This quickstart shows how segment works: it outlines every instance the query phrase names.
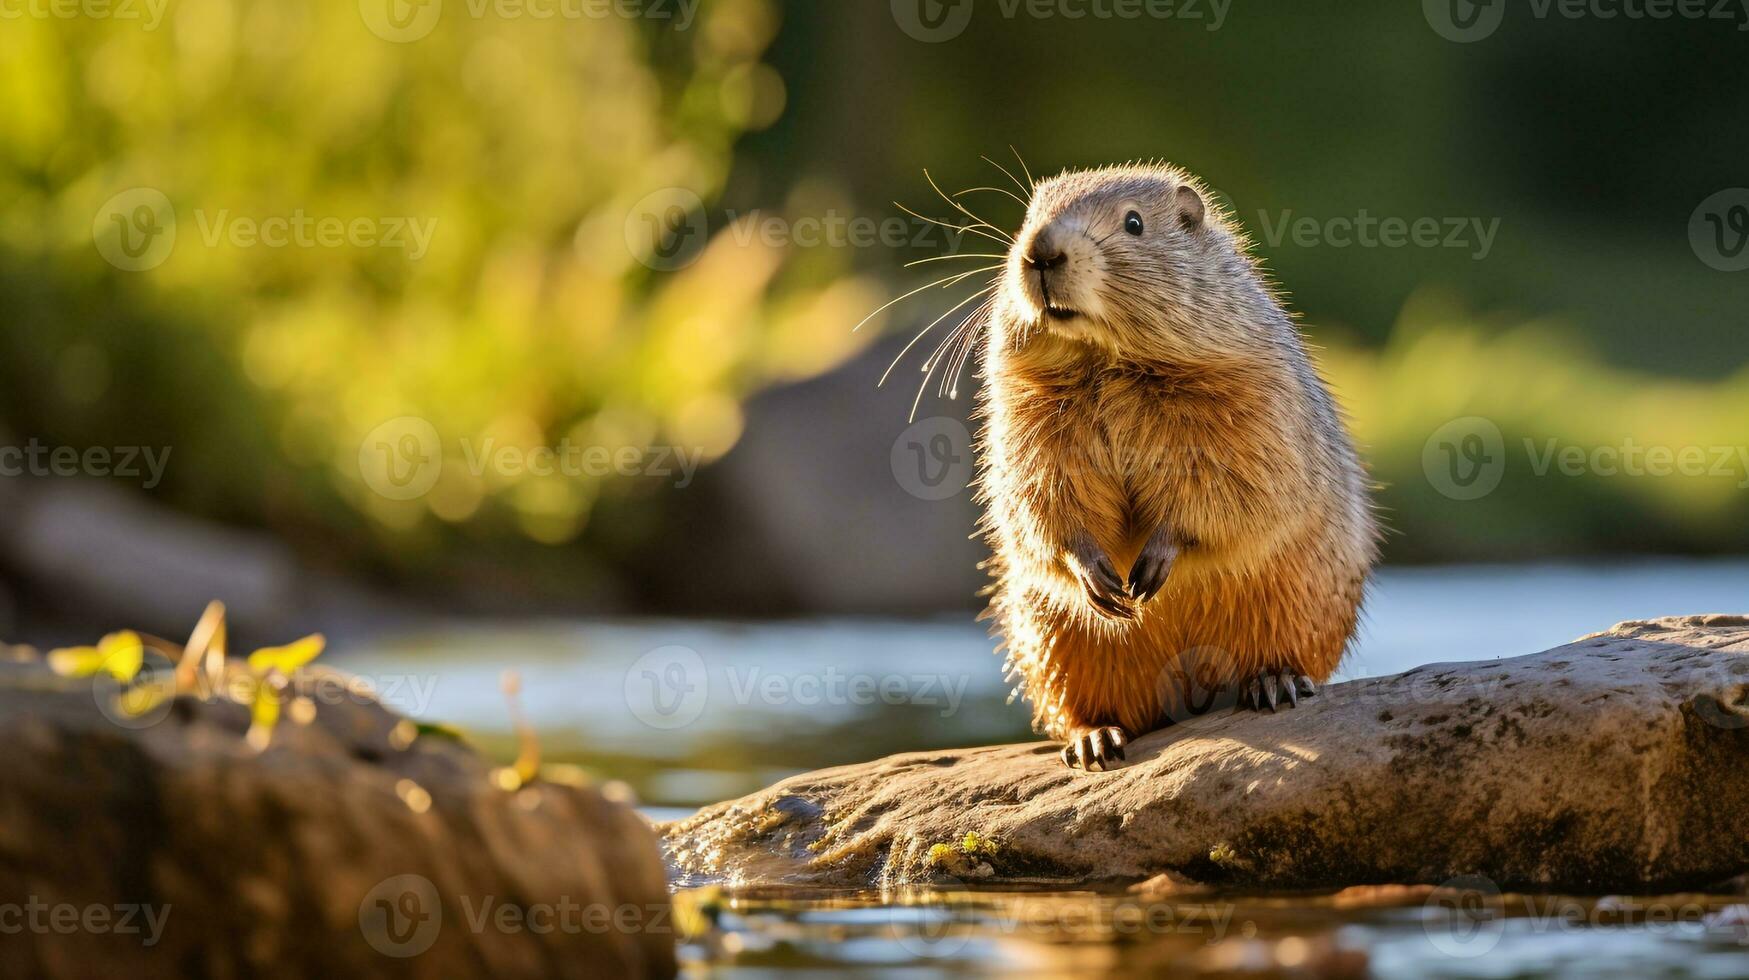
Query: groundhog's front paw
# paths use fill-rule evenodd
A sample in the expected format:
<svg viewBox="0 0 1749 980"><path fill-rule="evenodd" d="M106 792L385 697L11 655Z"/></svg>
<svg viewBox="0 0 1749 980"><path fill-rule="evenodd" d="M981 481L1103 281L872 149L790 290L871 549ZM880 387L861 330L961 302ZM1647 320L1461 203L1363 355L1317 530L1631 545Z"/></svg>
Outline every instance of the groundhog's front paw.
<svg viewBox="0 0 1749 980"><path fill-rule="evenodd" d="M1127 620L1135 619L1135 612L1129 603L1126 586L1109 557L1095 544L1085 539L1070 548L1067 561L1094 608L1108 617Z"/></svg>
<svg viewBox="0 0 1749 980"><path fill-rule="evenodd" d="M1060 753L1065 766L1092 771L1096 762L1103 771L1113 768L1113 763L1124 760L1127 737L1121 728L1115 727L1097 727L1072 731L1069 740Z"/></svg>
<svg viewBox="0 0 1749 980"><path fill-rule="evenodd" d="M1266 709L1273 713L1280 703L1291 707L1297 707L1300 698L1314 696L1317 688L1310 678L1287 671L1266 671L1241 685L1238 705L1260 711Z"/></svg>
<svg viewBox="0 0 1749 980"><path fill-rule="evenodd" d="M1129 593L1138 604L1145 603L1155 596L1165 584L1179 552L1178 543L1171 533L1163 528L1149 538L1131 569L1129 577Z"/></svg>

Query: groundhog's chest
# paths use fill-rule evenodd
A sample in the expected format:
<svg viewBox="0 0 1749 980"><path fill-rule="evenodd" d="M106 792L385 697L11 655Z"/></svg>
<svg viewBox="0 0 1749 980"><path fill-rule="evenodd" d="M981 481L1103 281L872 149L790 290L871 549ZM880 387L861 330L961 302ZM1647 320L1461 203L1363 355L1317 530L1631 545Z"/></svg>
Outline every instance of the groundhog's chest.
<svg viewBox="0 0 1749 980"><path fill-rule="evenodd" d="M1165 523L1213 547L1233 541L1237 530L1234 518L1271 511L1281 488L1295 480L1302 450L1258 398L1205 385L1186 388L1149 377L1090 377L1041 397L1038 391L1006 407L1016 416L1012 432L1027 434L1014 462L1049 470L1080 488L1073 500L1106 502L1103 514L1086 517L1115 524L1109 531L1141 535Z"/></svg>

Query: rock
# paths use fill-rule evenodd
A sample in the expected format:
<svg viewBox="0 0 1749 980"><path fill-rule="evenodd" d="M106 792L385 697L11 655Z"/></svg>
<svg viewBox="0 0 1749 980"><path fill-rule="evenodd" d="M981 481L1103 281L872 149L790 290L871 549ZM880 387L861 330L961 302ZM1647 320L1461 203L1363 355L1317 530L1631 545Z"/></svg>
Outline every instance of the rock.
<svg viewBox="0 0 1749 980"><path fill-rule="evenodd" d="M917 753L795 777L741 800L718 804L662 828L669 859L686 881L723 880L737 884L877 885L952 881L942 857L970 834L980 841L981 882L1138 881L1156 876L1233 887L1337 887L1368 883L1440 884L1460 876L1483 876L1498 888L1559 889L1585 893L1703 887L1749 871L1749 656L1749 617L1703 616L1628 623L1544 653L1514 659L1426 666L1395 676L1333 685L1300 707L1273 715L1219 711L1135 740L1127 767L1108 773L1067 770L1048 743Z"/></svg>
<svg viewBox="0 0 1749 980"><path fill-rule="evenodd" d="M492 767L454 737L420 730L378 704L353 677L318 667L299 672L294 689L315 703L315 717L289 710L259 754L245 742L249 710L229 700L183 697L137 719L117 712L104 685L58 678L38 663L0 662L0 741L8 752L0 773L0 904L7 973L47 977L134 976L672 976L677 968L665 875L653 833L639 815L586 787L539 782L508 792L492 780Z"/></svg>

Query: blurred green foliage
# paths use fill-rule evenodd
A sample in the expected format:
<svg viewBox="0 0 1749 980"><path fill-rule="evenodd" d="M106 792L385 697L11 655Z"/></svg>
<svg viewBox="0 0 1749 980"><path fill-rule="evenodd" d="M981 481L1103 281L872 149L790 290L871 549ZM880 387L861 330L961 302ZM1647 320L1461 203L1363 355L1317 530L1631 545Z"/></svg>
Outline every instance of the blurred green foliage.
<svg viewBox="0 0 1749 980"><path fill-rule="evenodd" d="M462 528L481 540L571 541L584 527L604 482L591 476L468 465L468 446L685 446L714 459L740 435L739 399L764 384L819 373L855 350L847 329L876 295L826 262L795 272L782 250L722 233L679 271L660 271L633 249L639 200L669 187L714 200L728 175L736 138L782 113L784 84L760 59L779 24L767 0L715 0L686 32L622 16L556 22L455 5L426 37L400 44L372 33L357 3L178 0L158 27L110 19L10 18L0 36L0 268L10 305L0 337L5 420L16 432L69 444L174 446L166 497L194 511L316 533L342 548L413 566ZM399 501L371 491L359 449L375 426L404 415L428 420L441 438L442 474L423 498ZM133 234L138 187L163 193L171 213L140 218L177 226L172 251L145 269L103 260L110 219ZM307 221L304 240L277 248L265 243L270 220ZM321 240L314 222L340 219Z"/></svg>

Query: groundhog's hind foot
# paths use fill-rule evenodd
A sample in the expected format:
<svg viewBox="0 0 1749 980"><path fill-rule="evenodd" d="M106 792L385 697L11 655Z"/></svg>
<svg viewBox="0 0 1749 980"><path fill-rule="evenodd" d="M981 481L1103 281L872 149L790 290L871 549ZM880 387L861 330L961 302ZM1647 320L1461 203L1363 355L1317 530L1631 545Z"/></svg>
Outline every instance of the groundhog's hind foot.
<svg viewBox="0 0 1749 980"><path fill-rule="evenodd" d="M1297 707L1301 697L1313 697L1317 692L1316 687L1309 677L1294 674L1289 671L1266 671L1240 688L1239 707L1261 711L1266 709L1273 713L1282 703L1289 707Z"/></svg>
<svg viewBox="0 0 1749 980"><path fill-rule="evenodd" d="M1098 763L1102 770L1111 770L1114 761L1124 761L1127 737L1121 728L1114 727L1103 727L1078 730L1071 733L1068 741L1060 753L1065 766L1092 771L1094 763Z"/></svg>

